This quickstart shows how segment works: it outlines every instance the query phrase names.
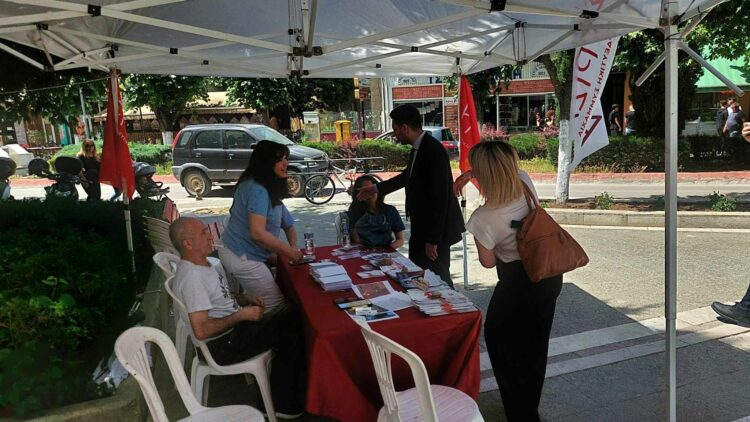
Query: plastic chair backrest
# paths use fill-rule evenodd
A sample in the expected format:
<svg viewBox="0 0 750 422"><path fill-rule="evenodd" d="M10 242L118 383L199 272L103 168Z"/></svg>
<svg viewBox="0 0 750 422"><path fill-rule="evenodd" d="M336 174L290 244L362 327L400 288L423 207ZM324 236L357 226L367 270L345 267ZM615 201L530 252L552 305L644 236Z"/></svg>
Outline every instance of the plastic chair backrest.
<svg viewBox="0 0 750 422"><path fill-rule="evenodd" d="M430 386L429 378L425 366L419 357L411 351L390 339L374 331L365 323L359 323L362 327L362 333L371 355L381 393L388 416L392 421L400 421L399 408L391 367L391 354L395 354L404 360L410 367L417 391L422 411L421 421L432 422L438 421Z"/></svg>
<svg viewBox="0 0 750 422"><path fill-rule="evenodd" d="M167 292L173 300L173 303L179 314L179 317L185 321L189 329L190 338L194 345L200 349L209 366L214 367L221 367L214 360L205 342L197 339L195 337L191 326L186 307L182 301L177 297L172 288L174 277L171 277L166 280L164 285Z"/></svg>
<svg viewBox="0 0 750 422"><path fill-rule="evenodd" d="M176 270L176 267L180 260L180 257L172 253L168 252L159 252L154 254L152 259L162 271L166 279L173 276Z"/></svg>
<svg viewBox="0 0 750 422"><path fill-rule="evenodd" d="M174 345L166 334L154 328L146 327L133 327L122 333L118 338L115 344L115 353L123 367L135 378L141 388L153 419L157 422L168 422L164 407L154 381L146 348L146 342L154 343L160 348L166 361L178 391L186 408L191 415L205 409L199 403L193 394L179 359Z"/></svg>

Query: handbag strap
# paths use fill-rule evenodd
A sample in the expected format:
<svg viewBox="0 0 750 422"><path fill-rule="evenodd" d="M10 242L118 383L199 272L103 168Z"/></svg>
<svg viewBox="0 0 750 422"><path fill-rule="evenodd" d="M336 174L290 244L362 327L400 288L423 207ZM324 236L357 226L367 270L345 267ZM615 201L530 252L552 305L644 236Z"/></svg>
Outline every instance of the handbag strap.
<svg viewBox="0 0 750 422"><path fill-rule="evenodd" d="M524 196L527 204L529 208L529 211L531 211L535 208L539 208L539 203L537 199L533 193L531 191L529 186L521 179L520 180L524 190ZM532 203L533 203L535 207L532 207Z"/></svg>

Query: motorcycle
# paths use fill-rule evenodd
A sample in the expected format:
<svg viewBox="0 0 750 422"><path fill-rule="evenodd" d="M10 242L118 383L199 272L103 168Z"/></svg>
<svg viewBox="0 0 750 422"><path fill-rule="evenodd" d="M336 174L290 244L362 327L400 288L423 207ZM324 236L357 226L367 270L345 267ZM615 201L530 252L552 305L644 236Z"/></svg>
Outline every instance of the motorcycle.
<svg viewBox="0 0 750 422"><path fill-rule="evenodd" d="M55 173L50 172L49 165L47 161L41 158L36 158L30 161L28 167L30 174L49 179L55 182L50 186L44 187L47 197L53 196L69 198L74 200L78 200L78 193L76 185L81 183L80 175L82 170L82 162L76 158L63 156L57 158L54 163Z"/></svg>
<svg viewBox="0 0 750 422"><path fill-rule="evenodd" d="M10 183L9 178L11 176L15 173L16 169L16 163L11 159L7 157L0 157L0 201L8 200L12 200Z"/></svg>
<svg viewBox="0 0 750 422"><path fill-rule="evenodd" d="M162 182L157 182L153 180L153 176L157 170L154 166L144 162L134 162L133 167L136 190L141 197L155 197L156 200L160 200L164 198L167 193L169 193L169 187L164 187Z"/></svg>

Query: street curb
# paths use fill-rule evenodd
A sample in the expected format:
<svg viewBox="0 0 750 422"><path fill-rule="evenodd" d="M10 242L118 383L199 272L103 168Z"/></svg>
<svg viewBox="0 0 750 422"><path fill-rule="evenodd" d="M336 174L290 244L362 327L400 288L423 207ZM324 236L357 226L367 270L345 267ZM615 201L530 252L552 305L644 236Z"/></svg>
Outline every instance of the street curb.
<svg viewBox="0 0 750 422"><path fill-rule="evenodd" d="M650 212L636 211L564 209L547 208L546 210L559 224L589 226L649 227L664 227L665 219L663 211L654 211ZM728 229L750 229L750 213L742 212L713 212L691 211L677 211L678 227L683 228Z"/></svg>

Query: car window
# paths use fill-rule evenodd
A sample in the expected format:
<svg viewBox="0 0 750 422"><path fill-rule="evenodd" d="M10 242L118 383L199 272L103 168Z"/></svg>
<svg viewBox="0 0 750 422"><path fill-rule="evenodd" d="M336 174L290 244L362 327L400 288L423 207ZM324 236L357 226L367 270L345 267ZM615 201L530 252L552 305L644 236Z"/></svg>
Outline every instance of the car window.
<svg viewBox="0 0 750 422"><path fill-rule="evenodd" d="M185 148L187 145L193 133L192 131L183 131L180 136L178 140L177 139L176 147L181 148Z"/></svg>
<svg viewBox="0 0 750 422"><path fill-rule="evenodd" d="M255 141L250 135L243 131L237 130L226 130L225 133L224 144L227 149L249 149Z"/></svg>
<svg viewBox="0 0 750 422"><path fill-rule="evenodd" d="M441 141L445 140L443 136L442 131L441 129L432 129L431 131L430 129L430 134L437 140L443 142Z"/></svg>
<svg viewBox="0 0 750 422"><path fill-rule="evenodd" d="M198 133L195 137L195 143L194 141L195 148L202 149L222 149L219 130L206 130Z"/></svg>
<svg viewBox="0 0 750 422"><path fill-rule="evenodd" d="M294 143L283 135L272 128L263 126L263 127L250 128L250 131L253 135L260 140L268 140L279 143L283 145L293 145Z"/></svg>
<svg viewBox="0 0 750 422"><path fill-rule="evenodd" d="M447 129L442 129L442 140L453 141L455 141L455 138L453 136L451 130L446 128Z"/></svg>

